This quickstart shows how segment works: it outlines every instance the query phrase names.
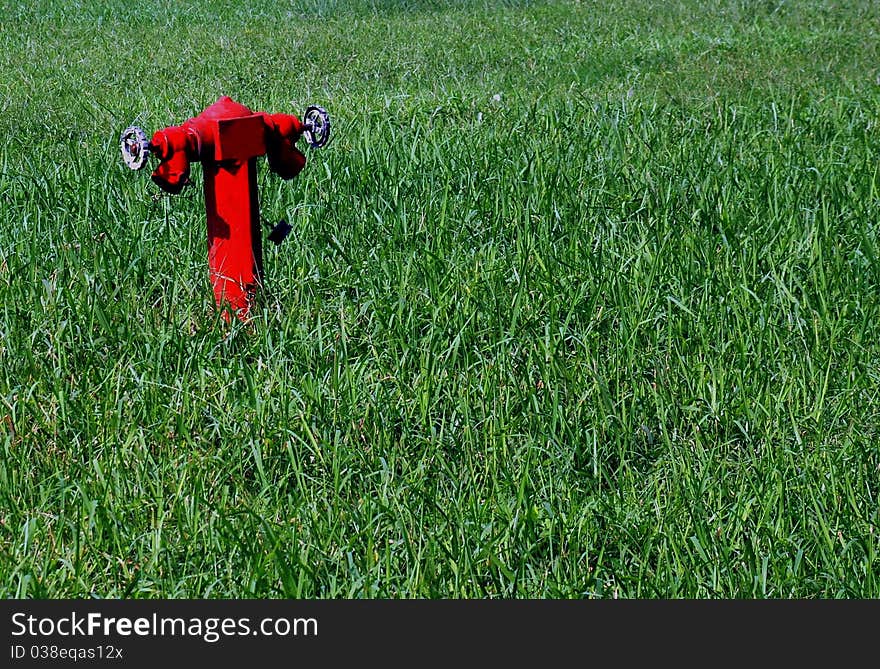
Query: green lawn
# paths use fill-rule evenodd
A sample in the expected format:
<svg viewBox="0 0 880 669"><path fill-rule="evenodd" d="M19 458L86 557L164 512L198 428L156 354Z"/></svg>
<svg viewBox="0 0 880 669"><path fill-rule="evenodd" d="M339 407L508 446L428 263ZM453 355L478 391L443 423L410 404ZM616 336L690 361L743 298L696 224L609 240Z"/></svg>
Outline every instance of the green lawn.
<svg viewBox="0 0 880 669"><path fill-rule="evenodd" d="M880 5L870 0L453 2L380 0L4 2L0 6L0 595L7 597L880 597ZM201 188L165 198L146 176L123 168L116 141L132 121L151 132L194 115L223 93L260 111L301 113L314 102L330 112L336 136L295 181L283 182L261 165L261 212L269 223L287 217L294 230L281 248L266 245L266 298L252 325L227 326L212 312Z"/></svg>

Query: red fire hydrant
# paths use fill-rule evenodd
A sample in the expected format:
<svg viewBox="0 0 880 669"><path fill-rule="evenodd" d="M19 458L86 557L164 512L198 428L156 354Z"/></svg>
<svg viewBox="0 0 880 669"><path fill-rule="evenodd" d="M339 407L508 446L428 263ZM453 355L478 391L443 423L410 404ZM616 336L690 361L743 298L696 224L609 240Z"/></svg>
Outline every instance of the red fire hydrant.
<svg viewBox="0 0 880 669"><path fill-rule="evenodd" d="M152 174L152 180L167 193L178 194L188 182L191 162L201 161L203 170L208 243L209 272L217 306L223 309L227 306L240 320L247 320L256 292L263 280L262 247L258 196L256 159L265 154L271 171L286 179L291 179L303 169L307 157L296 148L296 143L303 135L313 148L322 148L329 141L330 123L326 111L316 106L309 107L301 120L295 115L256 113L225 95L197 116L181 124L157 131L148 142L143 130L132 125L123 132L120 141L123 162L132 169L143 169L150 154L161 160ZM282 220L268 237L278 244L292 228ZM228 311L224 311L224 318L229 319Z"/></svg>

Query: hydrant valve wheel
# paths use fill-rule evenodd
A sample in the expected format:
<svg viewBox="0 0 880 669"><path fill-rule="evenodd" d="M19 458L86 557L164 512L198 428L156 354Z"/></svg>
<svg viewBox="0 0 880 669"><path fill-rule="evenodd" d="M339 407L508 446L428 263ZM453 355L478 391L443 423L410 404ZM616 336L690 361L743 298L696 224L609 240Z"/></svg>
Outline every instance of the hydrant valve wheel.
<svg viewBox="0 0 880 669"><path fill-rule="evenodd" d="M325 146L329 140L330 136L330 121L329 116L325 109L319 106L308 106L303 118L303 124L305 128L303 133L311 148L317 149Z"/></svg>
<svg viewBox="0 0 880 669"><path fill-rule="evenodd" d="M120 138L120 145L123 161L127 167L133 170L140 170L145 166L150 153L150 145L145 133L142 129L136 126L132 126L125 129Z"/></svg>

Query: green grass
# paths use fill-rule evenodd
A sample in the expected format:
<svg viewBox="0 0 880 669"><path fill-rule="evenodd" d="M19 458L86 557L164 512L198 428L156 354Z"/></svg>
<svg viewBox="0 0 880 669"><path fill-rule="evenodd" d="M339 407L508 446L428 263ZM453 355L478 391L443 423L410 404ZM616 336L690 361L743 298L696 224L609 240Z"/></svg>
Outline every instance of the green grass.
<svg viewBox="0 0 880 669"><path fill-rule="evenodd" d="M874 1L482 2L316 0L182 3L141 0L65 3L0 4L0 595L10 597L880 597L880 9ZM292 183L260 170L262 215L271 223L285 216L294 227L284 246L266 248L267 292L253 324L227 326L212 313L201 190L163 198L147 177L122 167L116 141L132 121L151 131L193 116L224 93L258 110L301 113L310 102L328 108L336 137Z"/></svg>

